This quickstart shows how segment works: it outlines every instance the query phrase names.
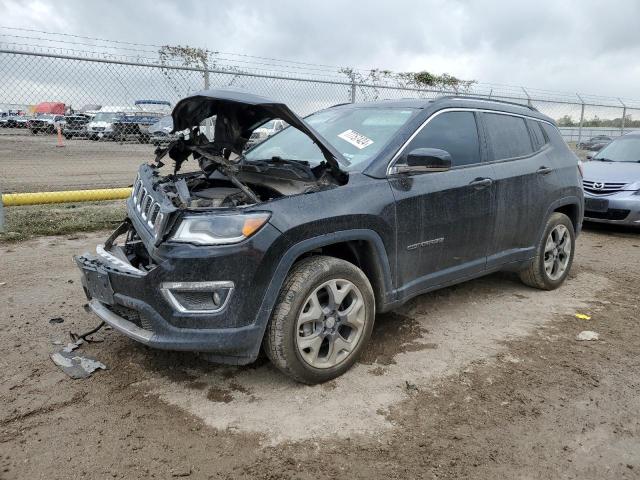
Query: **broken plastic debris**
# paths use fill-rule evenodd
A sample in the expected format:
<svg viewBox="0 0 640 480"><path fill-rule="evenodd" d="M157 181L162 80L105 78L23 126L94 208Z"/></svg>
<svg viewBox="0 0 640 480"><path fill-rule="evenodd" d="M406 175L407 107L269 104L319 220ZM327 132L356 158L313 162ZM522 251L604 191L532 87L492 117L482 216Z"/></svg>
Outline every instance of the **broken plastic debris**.
<svg viewBox="0 0 640 480"><path fill-rule="evenodd" d="M586 320L590 320L591 318L591 316L584 314L580 313L576 313L575 316L577 319Z"/></svg>
<svg viewBox="0 0 640 480"><path fill-rule="evenodd" d="M586 341L599 340L599 335L597 332L591 331L582 331L577 335L576 339L579 341Z"/></svg>
<svg viewBox="0 0 640 480"><path fill-rule="evenodd" d="M100 369L104 370L108 367L93 357L88 355L82 355L73 352L84 342L81 339L73 343L70 343L61 350L50 355L53 362L65 373L70 377L74 379L80 379L89 377L95 370Z"/></svg>

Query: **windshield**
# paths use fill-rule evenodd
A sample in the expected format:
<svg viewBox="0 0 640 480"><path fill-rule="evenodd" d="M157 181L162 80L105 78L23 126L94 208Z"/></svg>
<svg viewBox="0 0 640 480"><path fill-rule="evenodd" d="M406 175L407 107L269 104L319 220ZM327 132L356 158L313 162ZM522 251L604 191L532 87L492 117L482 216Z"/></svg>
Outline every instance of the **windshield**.
<svg viewBox="0 0 640 480"><path fill-rule="evenodd" d="M341 153L351 164L348 170L362 170L416 111L415 109L381 108L340 108L325 110L309 116L305 120L309 124ZM313 166L325 161L322 153L309 137L295 128L289 127L264 141L245 155L245 159L249 161L266 160L276 156L284 159L306 161Z"/></svg>
<svg viewBox="0 0 640 480"><path fill-rule="evenodd" d="M609 144L597 153L593 158L593 160L621 162L640 162L640 135L619 138Z"/></svg>
<svg viewBox="0 0 640 480"><path fill-rule="evenodd" d="M118 114L114 112L99 112L101 113L97 113L93 119L94 122L112 122L118 118L119 114Z"/></svg>

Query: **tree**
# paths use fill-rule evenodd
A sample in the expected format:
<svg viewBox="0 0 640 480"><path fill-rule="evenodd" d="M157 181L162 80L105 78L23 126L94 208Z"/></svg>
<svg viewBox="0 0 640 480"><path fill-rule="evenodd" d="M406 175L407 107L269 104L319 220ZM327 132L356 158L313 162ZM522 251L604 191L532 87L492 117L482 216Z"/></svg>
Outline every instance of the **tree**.
<svg viewBox="0 0 640 480"><path fill-rule="evenodd" d="M576 126L576 123L575 123L570 115L565 114L564 116L557 120L558 126L567 127L571 127Z"/></svg>

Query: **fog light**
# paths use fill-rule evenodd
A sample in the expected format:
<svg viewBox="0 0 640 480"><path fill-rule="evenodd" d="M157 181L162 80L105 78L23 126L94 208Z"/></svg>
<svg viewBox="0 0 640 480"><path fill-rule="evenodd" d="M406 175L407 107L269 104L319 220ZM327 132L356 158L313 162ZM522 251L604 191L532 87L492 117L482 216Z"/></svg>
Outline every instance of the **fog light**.
<svg viewBox="0 0 640 480"><path fill-rule="evenodd" d="M234 287L233 282L225 281L218 281L214 282L171 282L163 283L161 287L161 292L170 305L179 312L184 313L215 313L224 309L228 302Z"/></svg>

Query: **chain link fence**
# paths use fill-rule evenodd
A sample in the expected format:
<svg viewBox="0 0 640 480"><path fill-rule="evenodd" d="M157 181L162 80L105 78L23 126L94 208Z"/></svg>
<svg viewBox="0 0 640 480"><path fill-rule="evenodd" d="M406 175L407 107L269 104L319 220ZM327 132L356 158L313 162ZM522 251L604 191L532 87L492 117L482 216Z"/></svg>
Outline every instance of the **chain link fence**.
<svg viewBox="0 0 640 480"><path fill-rule="evenodd" d="M640 103L614 99L474 83L461 89L445 88L420 88L400 84L391 77L383 79L359 78L337 70L330 76L325 69L318 73L311 67L297 66L295 71L253 69L227 64L218 58L200 58L198 62L179 60L160 55L153 58L108 56L76 51L67 52L1 48L0 56L0 189L3 193L75 190L130 186L139 164L150 159L157 145L167 141L167 125L162 119L179 99L203 88L236 88L284 102L301 116L340 103L407 98L435 98L445 94L473 95L531 105L557 121L566 142L580 142L597 135L618 136L640 127Z"/></svg>

